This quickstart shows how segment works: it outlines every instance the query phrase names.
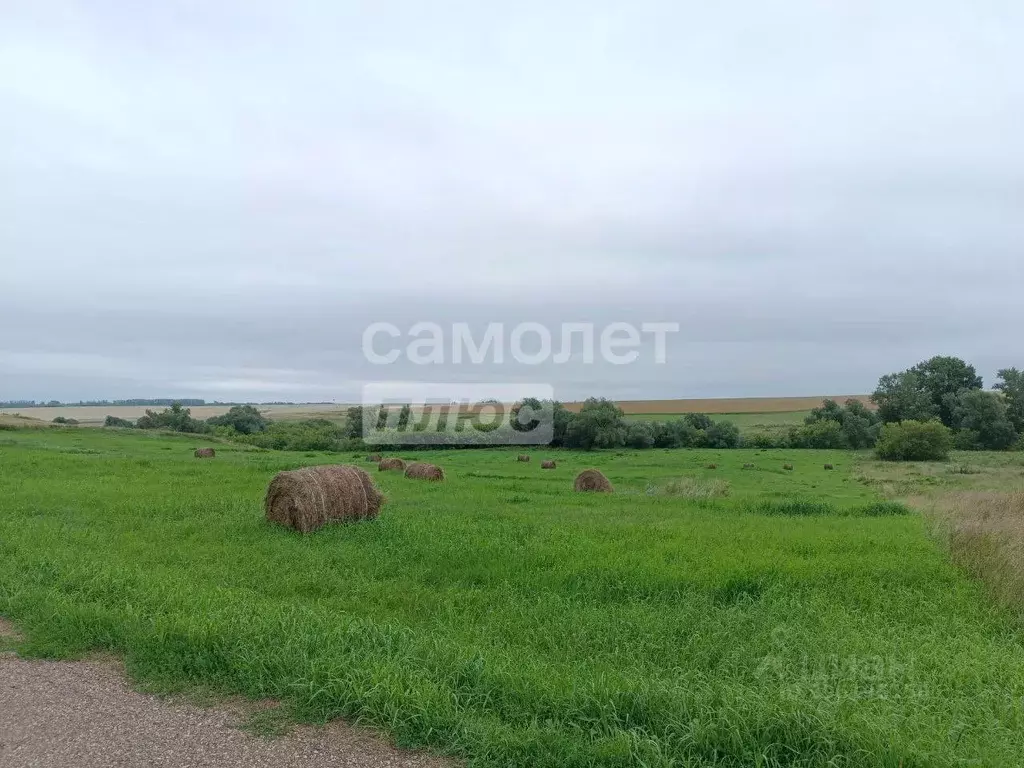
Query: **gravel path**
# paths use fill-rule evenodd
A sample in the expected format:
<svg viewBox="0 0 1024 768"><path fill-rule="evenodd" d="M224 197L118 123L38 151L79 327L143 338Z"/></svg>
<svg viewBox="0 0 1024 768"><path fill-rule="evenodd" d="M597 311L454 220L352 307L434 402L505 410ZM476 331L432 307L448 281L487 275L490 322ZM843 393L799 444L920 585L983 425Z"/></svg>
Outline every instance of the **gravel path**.
<svg viewBox="0 0 1024 768"><path fill-rule="evenodd" d="M284 737L268 739L239 730L236 726L244 719L236 712L203 708L133 692L116 664L101 661L67 662L24 660L11 653L0 653L0 765L4 768L200 768L453 768L455 763L422 754L398 751L369 732L337 723L324 728L297 727ZM0 619L0 634L14 634Z"/></svg>

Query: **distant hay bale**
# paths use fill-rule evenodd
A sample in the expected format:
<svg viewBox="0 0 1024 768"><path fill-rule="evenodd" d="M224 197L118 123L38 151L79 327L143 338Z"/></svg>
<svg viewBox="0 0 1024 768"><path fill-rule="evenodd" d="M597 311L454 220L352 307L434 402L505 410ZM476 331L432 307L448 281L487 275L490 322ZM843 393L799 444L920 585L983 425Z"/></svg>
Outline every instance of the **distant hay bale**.
<svg viewBox="0 0 1024 768"><path fill-rule="evenodd" d="M613 487L607 478L599 471L595 469L587 469L580 473L576 478L574 482L574 490L580 492L604 492L609 493L613 492Z"/></svg>
<svg viewBox="0 0 1024 768"><path fill-rule="evenodd" d="M792 471L794 468L792 464L784 464L782 468L786 471Z"/></svg>
<svg viewBox="0 0 1024 768"><path fill-rule="evenodd" d="M706 469L711 470L716 470L718 467L718 465L714 463L709 463L711 464L706 465Z"/></svg>
<svg viewBox="0 0 1024 768"><path fill-rule="evenodd" d="M371 454L366 457L366 462L372 462L377 463L381 461L382 457L378 454Z"/></svg>
<svg viewBox="0 0 1024 768"><path fill-rule="evenodd" d="M204 448L199 448L194 451L194 456L197 458L211 458L215 457L215 449L208 447Z"/></svg>
<svg viewBox="0 0 1024 768"><path fill-rule="evenodd" d="M406 468L406 464L401 458L393 457L385 458L379 461L378 466L378 471L400 470L404 471Z"/></svg>
<svg viewBox="0 0 1024 768"><path fill-rule="evenodd" d="M743 469L746 470L755 469L755 465L752 463L746 463L743 465Z"/></svg>
<svg viewBox="0 0 1024 768"><path fill-rule="evenodd" d="M265 514L268 521L290 527L304 533L315 531L331 521L349 522L377 518L384 499L365 470L351 465L321 465L280 472L270 481L265 498Z"/></svg>
<svg viewBox="0 0 1024 768"><path fill-rule="evenodd" d="M827 470L834 470L834 468L833 464L828 463L824 465L824 469Z"/></svg>
<svg viewBox="0 0 1024 768"><path fill-rule="evenodd" d="M543 460L540 465L541 469L556 469L556 462L553 460Z"/></svg>
<svg viewBox="0 0 1024 768"><path fill-rule="evenodd" d="M519 462L529 462L530 460L530 455L520 454L517 458L518 463Z"/></svg>
<svg viewBox="0 0 1024 768"><path fill-rule="evenodd" d="M445 479L445 475L444 470L440 467L429 463L421 462L413 462L406 467L405 473L405 477L409 478L420 479L431 481L441 481Z"/></svg>

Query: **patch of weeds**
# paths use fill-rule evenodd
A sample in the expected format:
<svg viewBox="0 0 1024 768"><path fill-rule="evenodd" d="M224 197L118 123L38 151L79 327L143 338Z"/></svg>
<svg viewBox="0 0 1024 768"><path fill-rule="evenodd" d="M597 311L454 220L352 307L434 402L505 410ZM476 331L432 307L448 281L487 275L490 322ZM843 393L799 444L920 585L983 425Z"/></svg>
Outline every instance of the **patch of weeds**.
<svg viewBox="0 0 1024 768"><path fill-rule="evenodd" d="M663 495L693 499L700 499L723 498L729 496L731 489L729 481L719 479L707 479L691 477L682 477L670 481L660 488L655 488L652 493L652 486L648 486L648 495Z"/></svg>
<svg viewBox="0 0 1024 768"><path fill-rule="evenodd" d="M854 508L849 512L853 516L878 517L891 516L898 516L910 514L910 509L903 504L898 502L881 501Z"/></svg>
<svg viewBox="0 0 1024 768"><path fill-rule="evenodd" d="M949 468L947 473L962 475L972 475L981 474L982 470L968 464L964 464L962 465L957 465Z"/></svg>
<svg viewBox="0 0 1024 768"><path fill-rule="evenodd" d="M778 500L770 499L764 499L754 502L748 503L745 508L749 512L765 515L776 516L800 516L833 515L837 513L834 506L826 502L805 500L787 499Z"/></svg>

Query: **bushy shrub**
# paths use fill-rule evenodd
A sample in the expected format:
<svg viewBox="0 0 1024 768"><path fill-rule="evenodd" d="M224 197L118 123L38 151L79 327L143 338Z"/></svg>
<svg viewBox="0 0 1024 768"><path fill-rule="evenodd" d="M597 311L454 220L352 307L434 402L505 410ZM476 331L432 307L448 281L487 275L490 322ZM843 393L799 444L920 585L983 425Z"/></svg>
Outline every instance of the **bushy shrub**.
<svg viewBox="0 0 1024 768"><path fill-rule="evenodd" d="M791 428L789 435L790 447L804 449L838 449L847 447L847 441L840 422L832 420L822 420Z"/></svg>
<svg viewBox="0 0 1024 768"><path fill-rule="evenodd" d="M294 422L271 422L265 431L246 435L239 435L237 439L242 442L268 449L294 451L333 451L358 450L362 446L361 441L349 439L346 427L325 419L314 419Z"/></svg>
<svg viewBox="0 0 1024 768"><path fill-rule="evenodd" d="M61 416L56 416L52 421L53 424L71 426L77 426L79 423L79 421L73 418Z"/></svg>
<svg viewBox="0 0 1024 768"><path fill-rule="evenodd" d="M190 409L182 407L181 403L175 403L168 409L158 412L147 409L144 415L137 420L136 426L141 429L164 429L187 433L204 433L210 429L205 422L192 418Z"/></svg>
<svg viewBox="0 0 1024 768"><path fill-rule="evenodd" d="M265 431L269 422L258 409L251 405L234 406L225 414L207 419L207 424L213 427L230 427L236 432L242 434L252 434Z"/></svg>
<svg viewBox="0 0 1024 768"><path fill-rule="evenodd" d="M622 410L613 402L603 398L589 398L584 403L580 411L568 424L565 436L565 447L587 450L598 448L615 448L624 445L627 429Z"/></svg>
<svg viewBox="0 0 1024 768"><path fill-rule="evenodd" d="M789 434L789 440L792 447L801 448L842 449L847 448L860 449L873 447L877 441L881 425L881 418L858 400L850 399L842 406L830 399L826 399L821 407L813 409L802 427L792 428Z"/></svg>
<svg viewBox="0 0 1024 768"><path fill-rule="evenodd" d="M727 449L738 448L743 443L739 428L731 422L725 421L716 421L704 431L703 445L708 448L719 449Z"/></svg>
<svg viewBox="0 0 1024 768"><path fill-rule="evenodd" d="M654 425L648 422L640 421L635 421L628 424L626 431L625 444L630 447L640 449L645 449L652 448L655 444L655 430Z"/></svg>
<svg viewBox="0 0 1024 768"><path fill-rule="evenodd" d="M681 448L693 446L698 438L698 431L687 419L682 418L661 422L650 422L654 437L654 448Z"/></svg>
<svg viewBox="0 0 1024 768"><path fill-rule="evenodd" d="M965 450L1004 450L1012 446L1017 440L1017 432L1009 416L1006 400L999 394L977 390L963 390L950 408L957 431L955 442L957 448Z"/></svg>
<svg viewBox="0 0 1024 768"><path fill-rule="evenodd" d="M743 445L748 448L767 449L782 449L794 447L789 432L782 430L776 430L774 431L760 431L751 433L743 436Z"/></svg>
<svg viewBox="0 0 1024 768"><path fill-rule="evenodd" d="M876 454L880 459L892 461L936 461L945 460L953 446L953 437L950 429L937 420L927 421L908 421L884 425L876 449Z"/></svg>
<svg viewBox="0 0 1024 768"><path fill-rule="evenodd" d="M104 427L127 428L135 428L135 423L129 420L109 415L105 417Z"/></svg>

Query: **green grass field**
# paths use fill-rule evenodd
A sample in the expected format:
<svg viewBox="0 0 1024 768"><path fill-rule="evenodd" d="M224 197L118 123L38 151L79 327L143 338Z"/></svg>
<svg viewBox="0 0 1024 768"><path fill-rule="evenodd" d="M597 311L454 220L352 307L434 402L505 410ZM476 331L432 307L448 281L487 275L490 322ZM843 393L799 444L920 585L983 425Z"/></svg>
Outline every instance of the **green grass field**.
<svg viewBox="0 0 1024 768"><path fill-rule="evenodd" d="M0 431L0 610L29 636L20 653L69 658L96 649L121 654L135 678L157 690L203 689L283 701L294 718L314 722L339 717L385 729L397 742L468 758L471 765L570 768L586 766L1019 766L1024 752L1024 625L953 566L920 517L880 503L887 478L868 457L837 451L630 451L583 454L556 451L558 470L515 461L517 451L487 450L416 454L445 466L449 480L434 485L374 471L389 500L379 520L302 535L264 523L261 497L274 472L302 465L354 460L351 456L262 452L219 446L216 460L195 461L196 438L90 430ZM588 466L600 467L617 487L613 495L571 493L573 475ZM728 495L703 499L701 489L727 487Z"/></svg>

